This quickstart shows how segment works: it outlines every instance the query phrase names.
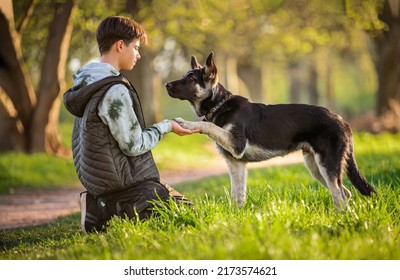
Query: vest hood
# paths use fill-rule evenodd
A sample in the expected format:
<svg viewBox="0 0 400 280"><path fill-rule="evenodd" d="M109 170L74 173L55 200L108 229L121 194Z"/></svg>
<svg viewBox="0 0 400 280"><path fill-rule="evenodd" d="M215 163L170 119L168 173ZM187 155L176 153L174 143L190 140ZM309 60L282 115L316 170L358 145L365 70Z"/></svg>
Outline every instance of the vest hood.
<svg viewBox="0 0 400 280"><path fill-rule="evenodd" d="M74 85L66 92L64 94L63 99L66 109L72 114L77 117L82 117L87 103L91 98L100 88L109 83L112 79L118 78L116 83L124 82L125 78L111 65L107 63L96 62L92 62L79 69L73 76Z"/></svg>

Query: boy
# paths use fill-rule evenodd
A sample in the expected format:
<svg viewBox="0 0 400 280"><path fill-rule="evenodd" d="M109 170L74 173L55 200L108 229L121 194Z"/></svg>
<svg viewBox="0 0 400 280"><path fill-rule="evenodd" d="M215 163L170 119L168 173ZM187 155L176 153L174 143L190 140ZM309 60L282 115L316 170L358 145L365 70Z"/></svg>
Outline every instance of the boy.
<svg viewBox="0 0 400 280"><path fill-rule="evenodd" d="M81 227L84 232L89 232L102 229L106 223L114 215L125 217L141 219L148 218L151 214L152 205L151 200L168 200L171 196L179 200L187 202L183 196L169 186L165 186L160 183L159 173L152 156L151 151L166 133L173 132L179 135L187 135L198 132L185 129L181 127L175 121L164 120L149 127L145 127L144 120L139 98L134 88L119 71L124 70L131 71L140 58L139 50L140 44L147 44L147 36L143 28L131 19L118 16L104 18L96 30L96 36L101 57L99 62L93 62L84 66L73 75L74 85L64 95L64 104L68 111L76 116L72 136L72 147L74 163L78 177L87 191L80 194L81 212Z"/></svg>

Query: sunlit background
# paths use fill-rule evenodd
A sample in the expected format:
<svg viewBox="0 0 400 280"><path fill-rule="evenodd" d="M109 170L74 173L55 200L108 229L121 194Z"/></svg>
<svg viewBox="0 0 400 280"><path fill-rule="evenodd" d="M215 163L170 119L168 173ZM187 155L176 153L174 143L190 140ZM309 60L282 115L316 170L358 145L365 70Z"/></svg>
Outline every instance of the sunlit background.
<svg viewBox="0 0 400 280"><path fill-rule="evenodd" d="M1 2L3 27L0 34L3 39L0 47L2 78L0 82L1 150L20 149L27 151L58 152L61 148L58 127L72 122L72 117L65 111L60 100L62 94L72 83L71 76L78 68L91 61L99 58L95 36L95 30L101 20L110 15L123 15L133 18L144 27L149 37L149 45L141 48L142 58L131 73L125 73L139 92L148 124L167 118L180 117L192 119L196 118L188 103L169 98L163 85L167 81L179 78L189 69L190 58L193 54L202 62L211 51L215 52L220 81L230 91L247 97L254 102L275 103L307 103L325 106L335 111L354 124L355 129L396 130L396 121L376 124L376 120L383 117L399 115L400 85L399 55L400 51L399 0L244 0L222 1L187 0L183 1L169 0L136 1L128 0L69 0L49 1L23 0L17 1L5 0Z"/></svg>

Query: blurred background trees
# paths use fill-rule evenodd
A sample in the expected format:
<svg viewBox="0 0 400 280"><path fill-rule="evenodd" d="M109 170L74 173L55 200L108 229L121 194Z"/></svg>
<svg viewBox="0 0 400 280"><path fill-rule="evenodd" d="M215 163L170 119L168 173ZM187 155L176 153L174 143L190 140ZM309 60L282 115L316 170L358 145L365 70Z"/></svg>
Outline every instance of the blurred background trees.
<svg viewBox="0 0 400 280"><path fill-rule="evenodd" d="M236 0L232 1L166 0L44 0L0 0L0 150L16 149L31 152L42 151L56 153L64 151L58 132L58 121L70 118L60 105L62 93L71 85L71 74L90 60L99 59L95 38L95 28L104 17L117 14L131 17L144 26L150 38L150 45L141 49L142 58L132 72L125 73L139 91L148 124L165 117L188 116L190 108L188 104L167 98L163 85L165 81L178 78L188 69L190 56L194 54L202 61L210 51L215 50L221 83L232 91L246 96L255 102L275 103L280 102L297 102L319 104L333 109L348 118L373 110L379 116L398 111L400 99L400 0Z"/></svg>

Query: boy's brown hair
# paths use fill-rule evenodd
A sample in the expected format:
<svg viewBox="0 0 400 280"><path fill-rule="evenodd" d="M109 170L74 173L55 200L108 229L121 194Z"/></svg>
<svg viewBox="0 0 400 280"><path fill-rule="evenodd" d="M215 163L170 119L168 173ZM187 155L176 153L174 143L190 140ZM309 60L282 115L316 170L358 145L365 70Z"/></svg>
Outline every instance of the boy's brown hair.
<svg viewBox="0 0 400 280"><path fill-rule="evenodd" d="M115 42L119 40L123 40L126 45L127 45L135 39L140 39L141 44L145 45L148 43L147 36L143 28L137 23L132 19L126 17L118 16L111 16L106 18L101 22L97 28L96 33L96 37L100 54L107 52Z"/></svg>

